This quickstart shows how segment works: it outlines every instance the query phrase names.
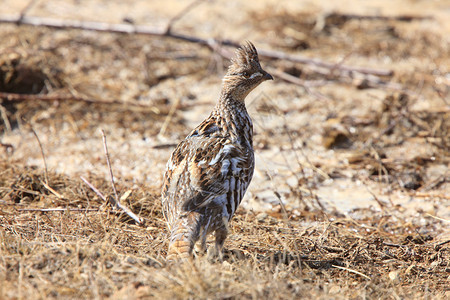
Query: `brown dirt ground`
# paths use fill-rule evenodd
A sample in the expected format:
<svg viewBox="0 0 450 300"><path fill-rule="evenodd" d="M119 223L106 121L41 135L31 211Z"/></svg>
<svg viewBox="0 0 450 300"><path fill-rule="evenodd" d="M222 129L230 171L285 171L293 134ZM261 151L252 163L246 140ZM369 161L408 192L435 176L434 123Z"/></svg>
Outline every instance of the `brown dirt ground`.
<svg viewBox="0 0 450 300"><path fill-rule="evenodd" d="M208 114L220 90L220 81L228 62L203 46L169 38L0 24L0 157L0 299L81 298L143 299L148 298L224 298L411 299L448 299L450 295L450 99L450 6L444 1L340 1L333 5L326 1L216 1L203 1L174 24L173 31L208 38L254 41L258 48L276 50L345 65L393 70L393 76L372 77L262 57L262 66L298 77L311 85L308 89L279 79L261 86L248 97L247 105L255 125L256 174L245 199L232 222L224 262L211 262L204 256L182 265L166 265L167 235L161 209L159 193L164 166L175 144ZM35 16L120 23L127 21L160 28L191 2L173 0L161 1L54 1L36 1L27 14ZM105 130L121 202L145 220L142 227L113 211L79 179L82 175L106 195L113 195L99 130ZM29 1L5 1L1 14L17 14ZM9 101L5 93L20 99Z"/></svg>

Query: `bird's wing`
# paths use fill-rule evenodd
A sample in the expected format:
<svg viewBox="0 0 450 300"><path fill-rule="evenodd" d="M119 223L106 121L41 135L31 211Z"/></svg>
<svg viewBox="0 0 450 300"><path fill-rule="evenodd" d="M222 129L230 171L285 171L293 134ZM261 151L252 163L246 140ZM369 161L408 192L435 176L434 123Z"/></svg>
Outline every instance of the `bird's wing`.
<svg viewBox="0 0 450 300"><path fill-rule="evenodd" d="M182 142L178 146L174 151L171 158L168 163L163 186L163 198L169 198L179 204L184 211L192 211L207 205L221 205L224 198L233 186L235 181L242 177L248 176L249 171L246 156L250 155L244 151L242 147L231 142L228 137L215 134L211 126L206 130L195 130Z"/></svg>

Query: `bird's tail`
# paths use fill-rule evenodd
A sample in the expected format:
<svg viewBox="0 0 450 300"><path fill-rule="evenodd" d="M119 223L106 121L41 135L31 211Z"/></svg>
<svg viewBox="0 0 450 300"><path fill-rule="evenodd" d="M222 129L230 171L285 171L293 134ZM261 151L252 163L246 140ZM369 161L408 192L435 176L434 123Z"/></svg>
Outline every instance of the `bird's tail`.
<svg viewBox="0 0 450 300"><path fill-rule="evenodd" d="M173 260L186 259L191 258L195 242L192 232L188 229L183 226L178 226L178 228L172 231L171 234L169 246L167 256L167 260Z"/></svg>

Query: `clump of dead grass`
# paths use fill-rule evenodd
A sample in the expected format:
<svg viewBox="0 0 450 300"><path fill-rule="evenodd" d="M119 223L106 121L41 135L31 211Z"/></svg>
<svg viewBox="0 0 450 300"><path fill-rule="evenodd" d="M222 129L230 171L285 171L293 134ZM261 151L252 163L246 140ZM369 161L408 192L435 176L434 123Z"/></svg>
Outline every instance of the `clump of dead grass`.
<svg viewBox="0 0 450 300"><path fill-rule="evenodd" d="M113 213L81 181L50 173L48 182L61 197L57 197L39 184L44 178L36 169L16 166L12 172L2 172L2 202L0 206L1 218L1 265L2 297L10 298L18 294L23 297L62 298L94 297L133 298L161 297L170 298L256 298L329 297L344 298L349 295L376 298L397 295L404 297L433 295L443 297L448 289L448 278L450 270L450 245L435 241L436 234L442 232L441 221L430 217L420 216L418 220L404 220L393 210L380 215L367 210L361 220L328 216L329 220L320 212L291 213L288 207L288 215L297 216L286 220L281 210L275 208L266 215L256 218L251 211L239 210L233 222L224 262L209 262L205 256L182 264L167 264L164 258L167 247L166 232L157 188L141 187L134 189L125 201L145 222L145 226L138 226ZM102 190L112 193L108 182L97 178L90 178ZM7 189L17 192L26 191L34 197L5 197ZM63 208L63 211L29 211L24 208ZM125 188L119 184L119 192Z"/></svg>

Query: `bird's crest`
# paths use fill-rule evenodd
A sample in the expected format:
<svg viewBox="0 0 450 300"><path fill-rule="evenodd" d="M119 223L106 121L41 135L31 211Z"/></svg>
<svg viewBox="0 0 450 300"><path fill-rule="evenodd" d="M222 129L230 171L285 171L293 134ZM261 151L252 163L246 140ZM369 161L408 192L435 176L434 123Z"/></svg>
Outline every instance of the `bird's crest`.
<svg viewBox="0 0 450 300"><path fill-rule="evenodd" d="M255 68L255 66L259 66L259 62L258 55L256 48L250 41L246 41L241 47L236 50L235 55L231 60L231 64L228 70L227 74L233 74L241 72L242 70Z"/></svg>

